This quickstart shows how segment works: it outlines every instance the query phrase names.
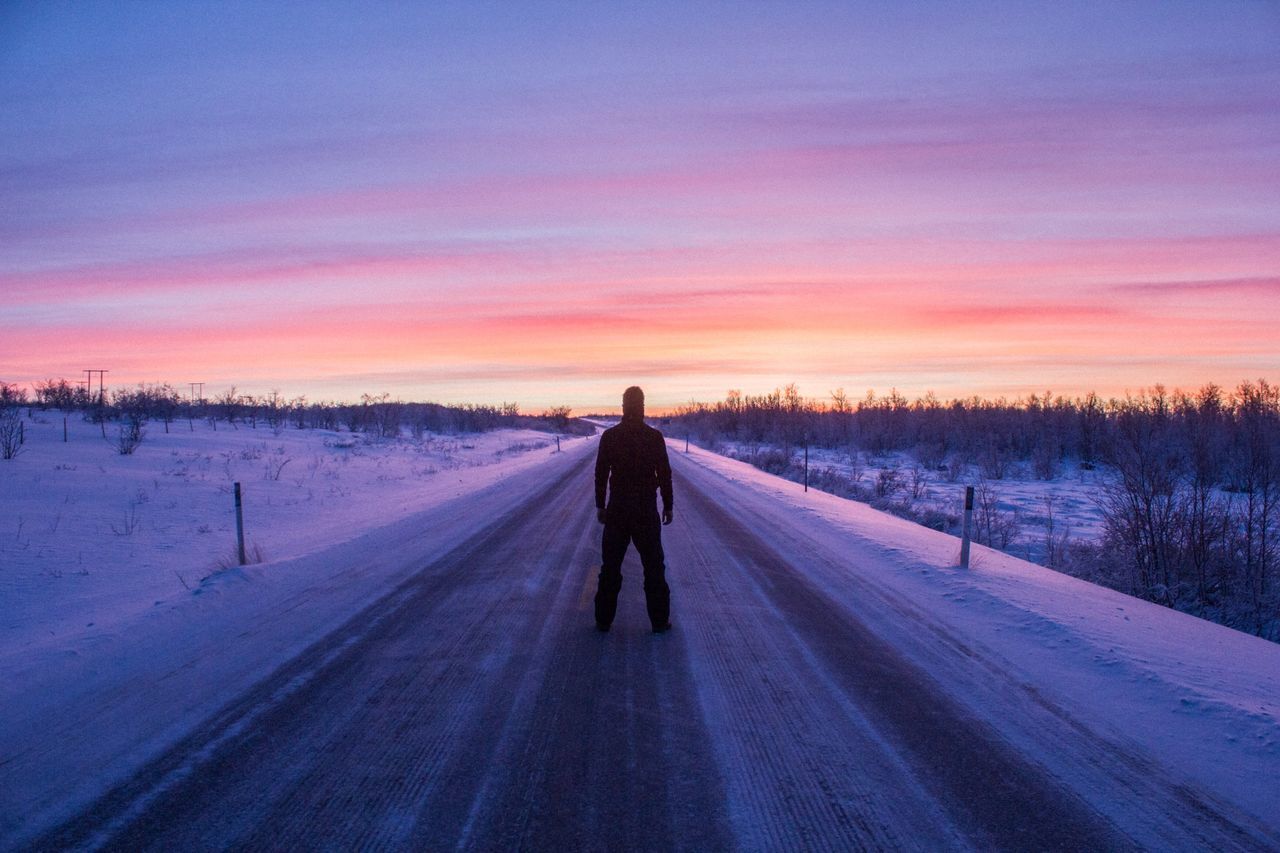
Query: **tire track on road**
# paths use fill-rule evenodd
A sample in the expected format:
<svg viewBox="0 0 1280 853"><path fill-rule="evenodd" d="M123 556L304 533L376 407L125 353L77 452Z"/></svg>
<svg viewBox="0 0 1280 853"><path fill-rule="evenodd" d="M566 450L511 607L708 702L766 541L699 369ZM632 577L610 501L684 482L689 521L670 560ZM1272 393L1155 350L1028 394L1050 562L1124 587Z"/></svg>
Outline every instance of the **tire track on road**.
<svg viewBox="0 0 1280 853"><path fill-rule="evenodd" d="M701 500L685 483L674 545L672 575L686 578L687 596L675 607L680 626L691 635L699 696L711 725L724 776L729 780L729 804L739 848L748 849L869 850L902 849L953 849L965 845L945 815L910 777L910 770L823 669L781 612L764 596L756 582L752 554L745 541L726 538L704 517Z"/></svg>

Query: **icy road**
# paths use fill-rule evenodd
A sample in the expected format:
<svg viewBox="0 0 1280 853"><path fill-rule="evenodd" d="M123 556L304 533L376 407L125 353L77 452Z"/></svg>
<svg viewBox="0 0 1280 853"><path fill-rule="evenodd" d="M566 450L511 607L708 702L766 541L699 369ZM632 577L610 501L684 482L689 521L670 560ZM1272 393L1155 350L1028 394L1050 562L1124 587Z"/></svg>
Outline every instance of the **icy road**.
<svg viewBox="0 0 1280 853"><path fill-rule="evenodd" d="M608 635L593 630L592 605L600 535L591 494L592 442L471 502L471 531L421 563L398 585L325 629L323 636L189 730L31 844L43 848L193 849L372 848L500 850L1280 849L1280 815L1266 813L1268 799L1233 801L1231 785L1214 791L1212 772L1196 776L1139 736L1152 721L1111 722L1087 671L1065 686L1073 667L1053 662L1054 644L1028 633L1018 662L901 584L880 582L887 572L911 573L910 554L884 570L885 548L831 532L824 518L793 507L780 511L738 482L674 450L676 522L664 530L675 628L665 636L649 634L635 553L628 554L619 617ZM460 509L445 507L418 519L425 526L450 525ZM1234 720L1188 722L1226 736Z"/></svg>

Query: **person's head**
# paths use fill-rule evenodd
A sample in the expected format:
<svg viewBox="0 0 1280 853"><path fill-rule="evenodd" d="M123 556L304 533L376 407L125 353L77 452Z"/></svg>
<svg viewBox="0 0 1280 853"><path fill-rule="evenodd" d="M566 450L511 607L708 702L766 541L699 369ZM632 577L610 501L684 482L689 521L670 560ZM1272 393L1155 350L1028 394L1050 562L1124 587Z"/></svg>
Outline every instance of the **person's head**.
<svg viewBox="0 0 1280 853"><path fill-rule="evenodd" d="M622 405L624 417L637 418L642 419L644 415L644 394L641 388L637 386L631 386L624 391Z"/></svg>

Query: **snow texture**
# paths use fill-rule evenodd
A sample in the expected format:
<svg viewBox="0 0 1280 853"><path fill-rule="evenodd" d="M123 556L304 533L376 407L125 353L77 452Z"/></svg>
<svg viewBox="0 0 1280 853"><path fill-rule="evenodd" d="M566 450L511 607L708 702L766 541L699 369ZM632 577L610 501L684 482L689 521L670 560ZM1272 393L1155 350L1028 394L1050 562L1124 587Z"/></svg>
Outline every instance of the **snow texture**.
<svg viewBox="0 0 1280 853"><path fill-rule="evenodd" d="M1280 645L1071 577L990 548L974 545L969 570L958 568L959 539L855 502L814 490L761 471L745 463L692 446L687 457L719 481L719 488L745 487L751 498L741 495L761 516L778 518L799 539L849 555L842 569L912 602L919 613L920 625L908 626L847 593L848 604L941 681L987 713L1006 697L990 695L980 683L964 684L964 675L930 667L928 643L922 643L917 629L933 623L998 660L1049 701L1100 730L1137 745L1203 786L1273 822L1280 816L1280 786L1269 783L1280 773ZM671 440L669 450L684 455L684 442ZM956 486L956 502L962 502L963 486Z"/></svg>
<svg viewBox="0 0 1280 853"><path fill-rule="evenodd" d="M539 486L592 452L592 439L569 441L560 455L545 435L505 433L434 440L421 448L402 443L346 446L349 435L241 430L150 435L134 457L116 457L87 424L78 424L72 443L61 445L61 424L50 424L4 472L0 589L0 841L6 847L66 819L368 603L539 492ZM802 565L809 550L842 557L813 567L832 596L980 716L998 719L1001 703L1028 700L994 693L979 669L939 667L938 642L961 642L1023 684L1027 696L1147 755L1220 798L1274 825L1280 809L1280 689L1280 646L975 546L970 570L956 568L959 540L860 504L811 490L730 459L673 441L677 473L708 493L730 493L777 548ZM213 571L232 544L230 481L245 483L246 526L270 562ZM1010 729L1008 739L1033 751L1054 739ZM890 599L911 604L912 620L879 604ZM120 533L132 505L139 516L132 533ZM269 466L283 457L293 459L276 480Z"/></svg>

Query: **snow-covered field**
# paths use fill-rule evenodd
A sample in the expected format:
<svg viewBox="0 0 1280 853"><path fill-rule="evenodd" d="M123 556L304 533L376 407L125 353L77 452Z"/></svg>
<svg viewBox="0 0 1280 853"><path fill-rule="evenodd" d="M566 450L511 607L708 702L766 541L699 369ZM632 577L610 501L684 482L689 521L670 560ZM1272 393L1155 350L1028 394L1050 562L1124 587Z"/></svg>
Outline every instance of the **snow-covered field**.
<svg viewBox="0 0 1280 853"><path fill-rule="evenodd" d="M1002 479L984 479L974 465L954 473L925 467L908 454L897 452L877 455L859 451L841 452L823 448L810 448L810 474L815 478L827 472L870 498L881 499L886 503L910 507L913 515L957 518L962 506L965 485L979 484L992 492L995 508L1014 530L1007 552L1042 563L1051 524L1054 538L1096 543L1102 536L1104 522L1098 499L1109 474L1105 470L1082 468L1077 462L1064 463L1054 480L1037 479L1025 465L1012 465ZM749 461L758 454L781 453L777 447L723 441L713 449L737 460ZM790 461L797 470L803 461L803 450L793 450ZM885 494L877 494L878 486Z"/></svg>
<svg viewBox="0 0 1280 853"><path fill-rule="evenodd" d="M493 481L494 477L556 451L555 437L543 432L507 429L469 435L427 435L422 439L382 440L345 432L220 426L215 430L203 422L148 425L146 438L132 455L121 455L94 425L72 416L64 444L61 414L39 413L25 424L27 441L17 458L0 462L0 657L103 627L195 590L213 573L237 562L233 483L241 482L247 549L251 562L280 561L311 553Z"/></svg>

